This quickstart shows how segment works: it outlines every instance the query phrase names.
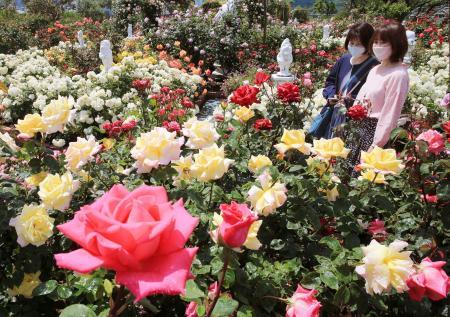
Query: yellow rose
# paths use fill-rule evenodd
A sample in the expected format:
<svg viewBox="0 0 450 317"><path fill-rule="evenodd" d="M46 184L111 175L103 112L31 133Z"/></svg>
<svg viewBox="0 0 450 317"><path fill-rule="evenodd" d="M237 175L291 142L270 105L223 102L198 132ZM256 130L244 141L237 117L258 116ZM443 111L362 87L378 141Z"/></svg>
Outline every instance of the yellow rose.
<svg viewBox="0 0 450 317"><path fill-rule="evenodd" d="M149 172L154 168L156 168L160 165L168 165L173 160L179 159L181 151L181 147L184 142L184 137L176 138L176 132L170 132L161 127L156 127L150 132L141 134L137 139L134 147L132 148L131 153L132 157L136 160L135 166L139 174Z"/></svg>
<svg viewBox="0 0 450 317"><path fill-rule="evenodd" d="M410 274L414 272L413 263L410 257L411 252L407 251L400 252L409 244L403 241L396 240L387 246L381 244L373 239L367 247L362 247L364 255L363 264L356 267L355 272L365 278L365 286L367 293L371 295L376 294L380 294L383 292L389 292L393 286L399 294L408 289L406 281Z"/></svg>
<svg viewBox="0 0 450 317"><path fill-rule="evenodd" d="M48 174L47 172L43 171L42 172L32 175L26 178L25 181L28 185L33 186L38 186L45 178Z"/></svg>
<svg viewBox="0 0 450 317"><path fill-rule="evenodd" d="M67 165L67 169L73 171L73 172L77 171L84 165L94 158L94 156L100 149L100 145L96 141L94 136L91 136L87 139L78 137L76 142L70 142L65 154Z"/></svg>
<svg viewBox="0 0 450 317"><path fill-rule="evenodd" d="M284 155L286 151L291 149L295 149L299 151L304 154L309 155L311 146L309 143L305 143L305 134L303 130L289 130L285 129L281 139L281 143L277 144L274 146L280 154Z"/></svg>
<svg viewBox="0 0 450 317"><path fill-rule="evenodd" d="M247 107L240 107L234 111L234 114L237 119L243 122L246 122L255 116L255 112Z"/></svg>
<svg viewBox="0 0 450 317"><path fill-rule="evenodd" d="M172 162L172 166L178 173L178 177L177 175L178 180L190 180L191 178L191 168L193 164L194 163L191 155L190 155L186 157L180 157L180 159Z"/></svg>
<svg viewBox="0 0 450 317"><path fill-rule="evenodd" d="M311 151L322 158L327 159L338 157L346 158L351 149L344 148L344 142L339 138L334 138L330 139L322 139L313 141L313 147Z"/></svg>
<svg viewBox="0 0 450 317"><path fill-rule="evenodd" d="M248 168L252 173L256 173L262 168L267 166L271 166L273 165L270 159L266 156L262 155L257 155L259 156L251 156L251 157L248 163Z"/></svg>
<svg viewBox="0 0 450 317"><path fill-rule="evenodd" d="M397 159L395 149L383 149L376 146L369 152L361 151L361 162L360 167L363 169L374 169L376 172L384 174L398 174L404 167L401 163L403 162Z"/></svg>
<svg viewBox="0 0 450 317"><path fill-rule="evenodd" d="M45 207L62 211L68 208L73 194L78 188L79 182L74 180L70 172L67 172L61 176L57 174L51 174L47 175L45 179L39 184L39 190L38 194L42 201Z"/></svg>
<svg viewBox="0 0 450 317"><path fill-rule="evenodd" d="M74 101L72 97L63 97L59 96L58 100L53 100L47 105L46 105L42 111L42 118L46 126L46 130L45 132L49 134L57 132L63 132L65 125L69 122L71 111L74 105Z"/></svg>
<svg viewBox="0 0 450 317"><path fill-rule="evenodd" d="M33 291L40 283L41 282L39 278L41 272L37 271L39 272L33 273L25 273L23 279L21 283L18 287L14 285L13 289L8 289L8 293L10 297L15 296L21 295L25 297L26 298L30 298L34 297L32 295Z"/></svg>
<svg viewBox="0 0 450 317"><path fill-rule="evenodd" d="M15 126L16 128L20 133L25 135L29 137L34 137L35 134L41 132L41 133L45 131L46 127L41 116L38 114L27 114L22 120L18 120L17 124Z"/></svg>
<svg viewBox="0 0 450 317"><path fill-rule="evenodd" d="M380 173L376 173L373 169L368 169L362 172L361 171L361 176L359 176L358 180L364 180L364 179L377 184L385 184L386 182L384 175Z"/></svg>
<svg viewBox="0 0 450 317"><path fill-rule="evenodd" d="M184 123L182 131L184 136L189 138L186 144L189 148L194 149L202 149L209 146L213 145L220 137L215 128L213 123L206 121L199 121L194 117Z"/></svg>
<svg viewBox="0 0 450 317"><path fill-rule="evenodd" d="M9 225L14 227L18 236L17 241L20 246L24 247L30 244L37 246L43 245L46 241L53 233L53 227L54 219L50 217L44 207L39 205L25 205L22 210L21 214L14 218L10 219Z"/></svg>
<svg viewBox="0 0 450 317"><path fill-rule="evenodd" d="M258 238L257 237L258 232L262 224L262 220L256 220L250 227L247 236L247 238L243 245L247 248L253 250L259 250L259 249L262 245Z"/></svg>
<svg viewBox="0 0 450 317"><path fill-rule="evenodd" d="M101 140L103 146L106 151L107 151L113 148L114 145L116 141L114 140L116 139L109 138L105 138Z"/></svg>
<svg viewBox="0 0 450 317"><path fill-rule="evenodd" d="M326 172L333 172L333 168L329 162L318 157L310 157L305 161L307 162L308 170L312 172L316 172L319 176L321 176Z"/></svg>
<svg viewBox="0 0 450 317"><path fill-rule="evenodd" d="M286 194L287 190L284 184L279 182L273 183L272 178L266 171L258 177L259 184L260 182L260 187L256 186L251 187L248 193L248 199L251 203L253 209L260 214L266 216L274 212L278 208L284 204L287 198Z"/></svg>
<svg viewBox="0 0 450 317"><path fill-rule="evenodd" d="M207 181L219 179L227 172L229 167L234 161L230 159L226 159L225 156L224 147L223 146L219 148L216 143L214 145L199 151L199 153L194 155L194 163L191 168L191 175L201 181Z"/></svg>
<svg viewBox="0 0 450 317"><path fill-rule="evenodd" d="M330 202L334 202L339 197L339 193L336 183L340 183L341 182L339 178L337 176L333 175L332 175L329 182L329 185L335 185L331 188L332 189L328 188L332 186L329 186L325 189L319 188L319 192L321 192L325 193L328 201Z"/></svg>

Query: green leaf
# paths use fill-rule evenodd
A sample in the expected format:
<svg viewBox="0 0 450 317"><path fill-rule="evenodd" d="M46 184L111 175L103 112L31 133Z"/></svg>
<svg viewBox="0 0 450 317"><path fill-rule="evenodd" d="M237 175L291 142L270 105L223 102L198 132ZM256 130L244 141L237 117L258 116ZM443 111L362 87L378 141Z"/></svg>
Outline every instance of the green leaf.
<svg viewBox="0 0 450 317"><path fill-rule="evenodd" d="M202 305L197 305L197 307L196 311L198 316L201 317L205 315L206 313L206 307Z"/></svg>
<svg viewBox="0 0 450 317"><path fill-rule="evenodd" d="M112 283L107 279L105 279L103 283L103 286L106 294L109 296L111 295L113 291L113 287L114 287Z"/></svg>
<svg viewBox="0 0 450 317"><path fill-rule="evenodd" d="M57 288L57 293L58 297L62 299L66 299L70 297L72 294L72 293L71 289L65 286L61 285Z"/></svg>
<svg viewBox="0 0 450 317"><path fill-rule="evenodd" d="M320 275L321 279L324 283L324 284L333 289L337 290L339 287L339 285L337 277L332 273L328 271L329 272L324 272L324 273Z"/></svg>
<svg viewBox="0 0 450 317"><path fill-rule="evenodd" d="M185 296L186 300L191 301L198 298L202 298L206 296L205 295L204 293L193 280L188 280L186 284L186 294Z"/></svg>
<svg viewBox="0 0 450 317"><path fill-rule="evenodd" d="M270 246L272 249L276 250L280 250L284 248L285 246L285 242L283 240L279 239L275 239L271 241Z"/></svg>
<svg viewBox="0 0 450 317"><path fill-rule="evenodd" d="M36 287L33 291L33 295L36 296L40 296L47 295L51 293L57 288L58 284L59 283L55 280L49 280L44 283L42 283Z"/></svg>
<svg viewBox="0 0 450 317"><path fill-rule="evenodd" d="M340 304L341 305L346 304L349 302L350 298L350 291L348 287L349 286L344 286L340 288L339 288L334 297L334 301Z"/></svg>
<svg viewBox="0 0 450 317"><path fill-rule="evenodd" d="M220 297L212 313L212 317L227 317L233 314L238 307L239 303L236 301L226 296L221 296L223 297Z"/></svg>
<svg viewBox="0 0 450 317"><path fill-rule="evenodd" d="M234 284L235 280L235 273L232 269L228 269L226 272L224 280L224 284L222 285L226 288L229 288Z"/></svg>
<svg viewBox="0 0 450 317"><path fill-rule="evenodd" d="M108 308L106 309L100 313L97 317L107 317L109 314L110 308Z"/></svg>
<svg viewBox="0 0 450 317"><path fill-rule="evenodd" d="M59 317L97 317L94 311L93 311L88 307L84 305L80 304L75 304L65 308L60 314Z"/></svg>
<svg viewBox="0 0 450 317"><path fill-rule="evenodd" d="M320 241L321 244L325 244L327 246L332 250L334 251L338 251L342 250L342 248L338 240L335 239L331 237L328 236L323 238Z"/></svg>

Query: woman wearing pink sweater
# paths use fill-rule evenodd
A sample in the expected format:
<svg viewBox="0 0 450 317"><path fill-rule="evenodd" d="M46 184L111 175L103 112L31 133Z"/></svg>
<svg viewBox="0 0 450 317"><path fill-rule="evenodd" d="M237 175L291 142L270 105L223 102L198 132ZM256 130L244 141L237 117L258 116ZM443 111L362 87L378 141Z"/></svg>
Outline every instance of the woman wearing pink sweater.
<svg viewBox="0 0 450 317"><path fill-rule="evenodd" d="M403 59L407 51L408 47L405 28L401 24L395 23L391 23L382 26L376 29L371 41L373 54L379 60L381 64L374 67L369 73L366 81L355 99L368 106L368 117L362 121L362 123L358 129L359 139L353 144L349 144L352 150L349 159L352 167L359 163L361 151L367 151L375 146L384 147L388 141L391 132L396 126L409 90L409 78L407 70L407 66L403 63Z"/></svg>

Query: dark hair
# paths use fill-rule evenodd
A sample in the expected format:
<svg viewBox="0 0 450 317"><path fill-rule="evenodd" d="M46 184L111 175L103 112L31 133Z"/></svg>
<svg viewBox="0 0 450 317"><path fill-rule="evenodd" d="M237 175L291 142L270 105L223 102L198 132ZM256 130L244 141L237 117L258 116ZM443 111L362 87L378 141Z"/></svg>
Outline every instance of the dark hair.
<svg viewBox="0 0 450 317"><path fill-rule="evenodd" d="M408 49L408 44L405 27L401 24L396 22L385 24L379 27L377 27L371 40L370 46L372 51L372 47L375 40L380 40L388 43L392 46L392 51L391 55L389 59L391 63L401 62L406 54Z"/></svg>
<svg viewBox="0 0 450 317"><path fill-rule="evenodd" d="M370 42L374 32L374 28L369 23L363 22L361 23L357 23L350 26L347 35L345 42L345 46L344 44L345 49L348 49L349 42L356 39L359 40L366 50L366 53L370 51Z"/></svg>

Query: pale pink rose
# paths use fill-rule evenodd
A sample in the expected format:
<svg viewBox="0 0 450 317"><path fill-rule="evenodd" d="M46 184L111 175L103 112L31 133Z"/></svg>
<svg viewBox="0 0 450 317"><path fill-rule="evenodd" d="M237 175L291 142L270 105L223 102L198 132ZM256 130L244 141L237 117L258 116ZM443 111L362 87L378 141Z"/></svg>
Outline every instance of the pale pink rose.
<svg viewBox="0 0 450 317"><path fill-rule="evenodd" d="M418 136L416 140L422 140L428 143L428 151L436 155L440 154L445 148L445 144L444 137L438 131L431 129L422 133Z"/></svg>
<svg viewBox="0 0 450 317"><path fill-rule="evenodd" d="M443 107L449 107L450 105L450 93L447 93L441 101L440 104Z"/></svg>
<svg viewBox="0 0 450 317"><path fill-rule="evenodd" d="M122 185L114 185L110 190L90 205L83 206L75 215L74 219L57 227L67 237L82 247L69 253L55 254L57 266L85 274L100 267L116 271L116 282L127 287L135 296L137 301L149 295L156 294L178 295L184 293L186 280L191 277L190 267L198 248L184 248L185 243L198 223L198 219L191 216L185 209L181 200L174 203L169 202L165 188L161 187L143 185L130 192Z"/></svg>
<svg viewBox="0 0 450 317"><path fill-rule="evenodd" d="M318 291L314 290L309 290L305 289L299 284L296 291L290 300L291 304L287 308L286 317L319 317L319 312L321 305L319 301L315 297Z"/></svg>
<svg viewBox="0 0 450 317"><path fill-rule="evenodd" d="M409 295L412 300L419 301L425 296L434 301L438 301L444 299L450 291L450 279L446 273L442 268L447 263L444 261L440 261L432 262L427 256L421 263L418 272L410 276L407 281L407 284L409 288Z"/></svg>
<svg viewBox="0 0 450 317"><path fill-rule="evenodd" d="M193 301L191 302L190 302L186 308L186 309L185 313L186 317L198 317L198 315L196 311L197 307L197 303Z"/></svg>
<svg viewBox="0 0 450 317"><path fill-rule="evenodd" d="M311 88L313 84L312 83L311 79L306 78L304 79L303 80L303 85L308 88Z"/></svg>
<svg viewBox="0 0 450 317"><path fill-rule="evenodd" d="M208 287L208 298L211 300L213 300L216 294L217 291L218 293L218 283L217 281L215 282Z"/></svg>

